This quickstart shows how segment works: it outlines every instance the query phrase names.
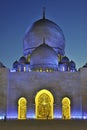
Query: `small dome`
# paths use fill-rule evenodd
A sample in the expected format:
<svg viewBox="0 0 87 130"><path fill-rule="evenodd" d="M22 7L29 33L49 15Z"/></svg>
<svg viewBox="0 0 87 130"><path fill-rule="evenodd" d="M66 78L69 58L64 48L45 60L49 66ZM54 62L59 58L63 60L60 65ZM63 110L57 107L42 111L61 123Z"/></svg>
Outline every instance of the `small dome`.
<svg viewBox="0 0 87 130"><path fill-rule="evenodd" d="M65 56L64 56L61 61L61 63L69 63L69 58Z"/></svg>
<svg viewBox="0 0 87 130"><path fill-rule="evenodd" d="M69 64L69 71L72 72L76 72L77 71L75 62L71 60Z"/></svg>
<svg viewBox="0 0 87 130"><path fill-rule="evenodd" d="M32 69L37 68L41 68L39 67L44 68L51 68L56 70L57 68L58 70L58 57L56 53L52 48L45 44L43 44L41 45L34 50L31 55L30 62L31 68L34 68Z"/></svg>
<svg viewBox="0 0 87 130"><path fill-rule="evenodd" d="M69 64L71 68L72 67L75 68L76 67L75 62L71 60Z"/></svg>
<svg viewBox="0 0 87 130"><path fill-rule="evenodd" d="M13 64L13 68L17 68L19 64L20 63L16 60Z"/></svg>
<svg viewBox="0 0 87 130"><path fill-rule="evenodd" d="M58 54L64 55L65 45L65 39L63 33L63 32L57 24L47 19L41 19L37 21L32 24L32 25L27 31L24 37L24 55L28 55L30 53L37 47L41 45L43 38L44 36L46 43L46 44L53 48L57 53Z"/></svg>
<svg viewBox="0 0 87 130"><path fill-rule="evenodd" d="M87 68L87 63L85 63L85 65L81 68Z"/></svg>
<svg viewBox="0 0 87 130"><path fill-rule="evenodd" d="M19 60L20 65L21 64L25 64L26 63L26 59L23 55Z"/></svg>
<svg viewBox="0 0 87 130"><path fill-rule="evenodd" d="M1 61L0 64L0 68L5 68L5 67Z"/></svg>

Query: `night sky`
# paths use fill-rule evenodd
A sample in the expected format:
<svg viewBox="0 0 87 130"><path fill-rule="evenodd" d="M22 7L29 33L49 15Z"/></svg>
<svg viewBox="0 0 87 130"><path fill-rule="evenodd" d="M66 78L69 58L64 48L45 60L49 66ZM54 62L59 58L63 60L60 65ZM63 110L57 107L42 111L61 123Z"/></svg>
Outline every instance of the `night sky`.
<svg viewBox="0 0 87 130"><path fill-rule="evenodd" d="M65 36L66 41L66 45L65 54L71 60L75 61L77 68L82 67L87 61L87 0L0 0L0 61L3 62L4 65L10 68L12 68L12 65L14 61L19 59L23 54L23 38L27 28L34 22L39 19L42 18L42 11L44 5L46 8L46 18L47 18L53 21L58 24L63 31Z"/></svg>

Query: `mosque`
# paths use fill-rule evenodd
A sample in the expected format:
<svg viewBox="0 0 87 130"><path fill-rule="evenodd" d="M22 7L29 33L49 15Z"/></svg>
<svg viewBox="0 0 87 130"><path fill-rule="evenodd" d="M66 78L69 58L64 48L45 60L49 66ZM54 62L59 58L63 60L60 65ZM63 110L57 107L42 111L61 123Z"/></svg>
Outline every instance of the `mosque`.
<svg viewBox="0 0 87 130"><path fill-rule="evenodd" d="M77 71L76 65L74 61L69 59L65 54L65 38L63 32L59 26L57 24L50 20L45 17L45 11L43 11L43 17L40 19L34 22L27 30L24 37L23 42L23 50L24 54L19 58L19 60L14 61L12 69L9 69L2 64L4 63L0 63L0 119L6 118L9 119L28 119L32 118L37 119L71 119L75 118L77 119L81 118L82 119L86 119L87 117L87 69L86 65L78 70Z"/></svg>

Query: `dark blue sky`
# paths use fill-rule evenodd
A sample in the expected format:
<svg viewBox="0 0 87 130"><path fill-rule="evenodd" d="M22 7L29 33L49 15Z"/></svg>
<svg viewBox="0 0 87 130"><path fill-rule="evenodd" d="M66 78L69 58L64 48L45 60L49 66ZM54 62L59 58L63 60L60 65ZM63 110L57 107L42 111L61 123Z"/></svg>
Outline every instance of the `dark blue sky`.
<svg viewBox="0 0 87 130"><path fill-rule="evenodd" d="M46 17L51 20L58 24L60 26L64 33L66 41L66 44L65 55L69 57L70 61L71 59L74 60L76 62L77 68L78 68L84 65L87 61L87 0L0 0L0 61L2 61L4 65L5 65L10 68L12 67L12 63L17 59L18 60L23 54L23 39L25 32L29 25L31 25L33 22L42 17L42 9L44 5L46 8Z"/></svg>

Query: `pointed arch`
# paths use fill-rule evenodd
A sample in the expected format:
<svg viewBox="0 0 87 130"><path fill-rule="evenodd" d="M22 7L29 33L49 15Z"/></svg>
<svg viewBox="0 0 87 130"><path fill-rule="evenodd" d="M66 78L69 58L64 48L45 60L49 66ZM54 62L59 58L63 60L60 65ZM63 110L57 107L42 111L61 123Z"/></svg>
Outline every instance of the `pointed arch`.
<svg viewBox="0 0 87 130"><path fill-rule="evenodd" d="M71 103L69 98L68 97L64 97L62 100L62 119L70 119L71 117L71 110L70 103Z"/></svg>
<svg viewBox="0 0 87 130"><path fill-rule="evenodd" d="M36 95L35 100L35 108L36 118L39 119L53 119L53 106L54 100L53 96L51 92L45 89L42 89L44 90L40 90Z"/></svg>
<svg viewBox="0 0 87 130"><path fill-rule="evenodd" d="M21 97L18 101L18 119L26 119L27 107L27 101L25 97Z"/></svg>

